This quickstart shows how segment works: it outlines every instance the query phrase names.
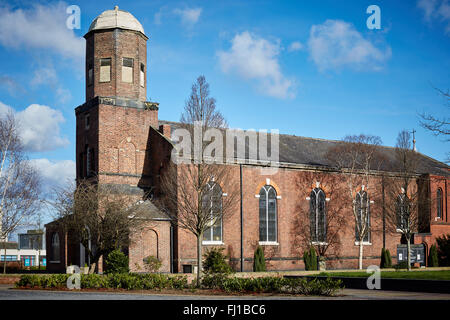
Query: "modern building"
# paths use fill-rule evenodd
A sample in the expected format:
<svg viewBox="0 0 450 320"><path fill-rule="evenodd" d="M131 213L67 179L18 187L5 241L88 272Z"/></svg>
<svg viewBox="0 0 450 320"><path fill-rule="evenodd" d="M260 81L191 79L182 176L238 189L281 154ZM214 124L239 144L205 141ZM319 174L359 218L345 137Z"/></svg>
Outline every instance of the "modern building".
<svg viewBox="0 0 450 320"><path fill-rule="evenodd" d="M75 109L76 121L76 146L77 180L95 176L99 184L113 185L118 192L133 195L136 206L148 213L147 227L137 234L132 234L132 243L128 249L131 270L138 271L145 257L152 255L162 260L162 272L190 272L196 264L196 239L192 234L176 225L153 204L152 200L144 197L145 191L159 189L161 176L170 160L172 147L171 133L179 124L158 119L159 103L147 101L147 36L142 26L133 15L116 7L101 14L93 21L86 35L86 102ZM279 139L279 159L277 173L270 175L261 174L261 165L249 162L229 165L233 173L233 185L240 189L242 209L215 225L203 239L203 248L222 247L230 258L230 262L236 270L251 270L256 247L263 245L269 270L284 270L303 269L303 248L296 242L303 225L310 225L318 241L326 239L326 228L321 228L334 206L343 208L345 223L339 231L339 243L326 258L326 268L357 268L359 245L355 239L355 220L351 214L351 203L345 203L332 195L335 184L342 184L345 173L333 169L326 157L327 152L337 145L337 141L301 137L280 134ZM420 159L415 175L422 183L416 187L423 189L430 204L420 209L425 222L414 236L413 243L423 245L426 253L437 236L450 233L450 223L448 213L448 198L449 166L417 152ZM387 159L374 174L371 194L366 194L363 185L358 192L360 197L371 197L370 233L364 242L364 267L379 263L381 248L387 248L395 256L402 237L398 232L387 232L386 222L383 218L384 176L396 176L394 148L379 146L379 151ZM70 240L70 236L58 228L57 222L46 224L47 232L48 270L63 273L70 264L82 265L88 261L83 246ZM310 212L310 218L302 220L300 212ZM226 197L227 191L220 186L214 186Z"/></svg>
<svg viewBox="0 0 450 320"><path fill-rule="evenodd" d="M2 262L6 261L10 262L16 262L20 260L18 252L18 243L13 241L7 241L5 242L1 242L0 261Z"/></svg>
<svg viewBox="0 0 450 320"><path fill-rule="evenodd" d="M41 230L28 230L27 233L18 234L18 242L6 242L6 256L4 249L4 243L0 243L1 250L0 261L5 261L5 257L7 262L19 262L24 267L39 266L46 266L46 255L45 232Z"/></svg>

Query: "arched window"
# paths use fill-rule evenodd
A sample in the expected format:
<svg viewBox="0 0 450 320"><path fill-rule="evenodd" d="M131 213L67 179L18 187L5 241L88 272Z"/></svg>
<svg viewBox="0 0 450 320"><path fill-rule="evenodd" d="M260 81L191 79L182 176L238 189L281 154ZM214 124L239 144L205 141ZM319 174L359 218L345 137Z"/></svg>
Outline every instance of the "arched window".
<svg viewBox="0 0 450 320"><path fill-rule="evenodd" d="M87 145L86 148L86 175L88 178L91 174L92 167L91 154L91 147L90 149Z"/></svg>
<svg viewBox="0 0 450 320"><path fill-rule="evenodd" d="M222 242L222 190L219 184L211 181L205 187L203 194L202 204L204 213L208 214L209 223L209 227L205 231L203 237L203 242Z"/></svg>
<svg viewBox="0 0 450 320"><path fill-rule="evenodd" d="M355 237L356 241L360 241L360 231L363 231L365 233L362 242L370 242L370 204L367 193L366 191L361 191L356 194L355 200L356 204L357 221L357 225L355 225ZM363 223L365 223L365 228L363 224Z"/></svg>
<svg viewBox="0 0 450 320"><path fill-rule="evenodd" d="M142 62L140 65L140 83L141 87L145 87L145 66Z"/></svg>
<svg viewBox="0 0 450 320"><path fill-rule="evenodd" d="M442 219L442 211L443 205L442 200L443 202L442 194L442 190L443 189L439 188L437 190L437 198L436 196L437 202L437 217L438 217Z"/></svg>
<svg viewBox="0 0 450 320"><path fill-rule="evenodd" d="M410 210L409 199L405 193L401 193L397 198L396 207L397 224L397 228L401 230L408 230L409 228L409 216Z"/></svg>
<svg viewBox="0 0 450 320"><path fill-rule="evenodd" d="M82 158L85 162L84 166L85 172L83 172L83 177L89 177L93 175L94 173L95 168L94 167L95 160L94 153L94 149L89 147L88 145L85 145L85 154L83 158ZM82 168L84 167L80 166L81 169L84 169Z"/></svg>
<svg viewBox="0 0 450 320"><path fill-rule="evenodd" d="M259 238L261 242L277 242L277 197L275 189L271 185L266 185L261 188L259 196Z"/></svg>
<svg viewBox="0 0 450 320"><path fill-rule="evenodd" d="M310 197L310 220L311 242L326 242L326 197L324 191L320 188L316 188L311 191Z"/></svg>
<svg viewBox="0 0 450 320"><path fill-rule="evenodd" d="M53 233L51 241L52 251L52 261L60 261L60 242L58 233Z"/></svg>

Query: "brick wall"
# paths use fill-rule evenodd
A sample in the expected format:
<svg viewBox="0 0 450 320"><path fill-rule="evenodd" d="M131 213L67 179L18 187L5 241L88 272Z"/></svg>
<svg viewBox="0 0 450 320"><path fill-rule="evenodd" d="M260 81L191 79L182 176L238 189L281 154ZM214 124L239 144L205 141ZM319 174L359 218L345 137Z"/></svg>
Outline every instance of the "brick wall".
<svg viewBox="0 0 450 320"><path fill-rule="evenodd" d="M130 98L145 101L147 89L146 84L147 60L146 37L139 32L129 30L117 29L111 30L97 30L86 34L86 102L96 96L117 96ZM127 83L122 81L122 58L133 58L133 83ZM111 58L111 76L109 82L99 82L100 70L100 58ZM144 74L145 79L143 88L140 84L140 66L142 62L145 65ZM94 81L90 86L88 83L88 68L93 65Z"/></svg>
<svg viewBox="0 0 450 320"><path fill-rule="evenodd" d="M130 270L133 272L144 272L146 271L144 267L143 259L149 256L157 257L162 263L162 267L157 271L162 272L170 272L170 221L147 221L144 225L140 226L138 230L132 233L131 241L129 249L129 260Z"/></svg>
<svg viewBox="0 0 450 320"><path fill-rule="evenodd" d="M98 142L99 122L99 118L98 108L94 107L89 110L90 111L84 112L76 113L76 162L76 177L86 177L88 173L86 171L86 162L87 152L86 147L90 148L94 150L94 160L92 164L92 168L94 172L98 172ZM89 127L86 126L86 118L89 117Z"/></svg>
<svg viewBox="0 0 450 320"><path fill-rule="evenodd" d="M431 205L431 224L433 225L446 224L450 224L448 212L448 202L449 198L448 191L448 182L446 178L435 176L430 176L430 183ZM441 208L442 212L440 218L437 217L437 205L438 207L437 191L439 188L442 192Z"/></svg>
<svg viewBox="0 0 450 320"><path fill-rule="evenodd" d="M144 170L150 165L144 165L145 161L149 161L150 156L149 133L151 126L157 125L158 117L158 111L141 108L136 108L99 104L76 113L76 130L77 178L85 177L86 168L87 146L95 156L91 165L94 170L94 175L98 175L99 183L106 183L123 184L136 186L149 187L151 183L149 173ZM89 115L89 128L86 127L86 119Z"/></svg>
<svg viewBox="0 0 450 320"><path fill-rule="evenodd" d="M148 142L150 127L157 125L157 110L149 110L134 108L128 108L105 105L100 105L99 108L99 173L100 183L110 183L149 186L150 182L149 177L146 177L144 170L144 163L150 152Z"/></svg>
<svg viewBox="0 0 450 320"><path fill-rule="evenodd" d="M244 243L245 271L251 271L253 255L259 241L259 199L255 197L262 186L266 184L266 179L270 179L270 183L277 191L277 195L282 197L277 202L277 245L263 245L269 270L304 269L302 258L304 247L296 240L300 230L294 227L299 224L306 224L310 222L301 214L309 211L309 203L306 199L310 194L316 180L324 180L324 175L298 170L280 168L276 174L269 176L261 175L260 167L244 166L243 171L243 183ZM358 264L359 246L355 244L355 224L350 203L348 206L342 205L341 213L346 221L339 232L340 244L329 248L327 252L327 268L357 268ZM371 207L371 245L364 245L364 267L373 264L379 264L379 259L383 242L381 200L379 196L381 189L381 178L375 178L372 184L372 192L374 203ZM239 206L223 222L223 247L231 257L233 266L239 271L240 265L240 214ZM176 263L181 271L183 264L196 264L196 241L194 236L185 230L178 228L177 233L178 239L176 243L177 248ZM386 247L395 257L396 245L400 243L400 234L386 232ZM232 166L234 188L239 189L239 166ZM333 201L341 201L332 196L327 206L333 205ZM331 186L320 185L326 191ZM224 194L232 191L223 189ZM206 251L208 246L203 246Z"/></svg>
<svg viewBox="0 0 450 320"><path fill-rule="evenodd" d="M428 256L430 247L434 244L436 244L436 238L439 237L450 234L450 223L448 213L448 205L449 201L448 188L448 180L442 177L436 176L430 176L430 193L431 197L430 206L430 228L429 233L421 234L415 237L415 243L421 243L425 244L427 252L426 255ZM442 191L442 198L441 202L442 208L442 213L440 218L437 217L437 208L438 204L437 193L439 187Z"/></svg>

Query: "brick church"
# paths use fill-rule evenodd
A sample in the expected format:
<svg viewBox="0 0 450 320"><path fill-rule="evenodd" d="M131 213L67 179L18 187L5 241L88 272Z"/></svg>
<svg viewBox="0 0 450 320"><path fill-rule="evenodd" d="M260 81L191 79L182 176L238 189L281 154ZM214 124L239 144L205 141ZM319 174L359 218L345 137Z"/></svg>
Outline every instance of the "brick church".
<svg viewBox="0 0 450 320"><path fill-rule="evenodd" d="M144 210L148 219L146 227L133 235L128 249L130 269L137 272L145 257L152 255L162 260L161 272L192 272L196 264L196 240L193 235L176 225L149 200L144 198L144 192L159 185L161 170L170 159L173 146L170 133L180 124L158 119L159 103L147 101L147 37L141 24L133 15L117 8L107 10L95 18L86 34L86 102L76 108L76 174L77 180L96 176L99 184L112 185L121 193L132 195L139 210ZM251 164L230 165L236 185L240 190L242 208L204 236L203 249L214 246L224 248L235 270L251 271L255 246L263 246L269 270L304 270L303 253L297 243L294 225L298 222L299 210L315 208L317 215L326 215L326 207L336 201L330 194L331 187L324 177L334 175L324 154L338 142L279 134L279 168L274 175L261 175L259 166ZM439 235L450 234L450 223L448 215L448 184L450 166L420 154L420 164L417 174L428 179L428 197L437 200L427 209L428 223L425 229L414 235L413 243L425 245L425 253ZM69 237L56 227L55 221L46 225L47 267L50 272L64 272L69 264L84 266L88 261L83 245L69 242ZM365 240L363 266L378 265L382 247L389 249L396 263L397 245L401 244L401 234L386 233L381 216L382 207L378 200L371 205L372 212L370 224L373 229ZM349 203L346 223L340 232L340 246L325 261L327 268L357 268L359 247L355 237L355 223ZM382 176L375 176L374 192L382 193ZM394 148L378 147L387 158L393 158ZM392 168L386 164L380 171L391 174ZM310 207L311 201L324 202ZM305 179L310 182L305 185L297 182ZM259 227L265 222L266 229ZM299 222L309 224L310 220ZM100 263L98 270L103 271Z"/></svg>

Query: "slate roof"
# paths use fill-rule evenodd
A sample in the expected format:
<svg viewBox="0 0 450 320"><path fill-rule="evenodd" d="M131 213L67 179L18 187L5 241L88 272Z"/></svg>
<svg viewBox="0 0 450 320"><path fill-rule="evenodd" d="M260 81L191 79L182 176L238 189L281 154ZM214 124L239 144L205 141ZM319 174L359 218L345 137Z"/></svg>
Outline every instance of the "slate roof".
<svg viewBox="0 0 450 320"><path fill-rule="evenodd" d="M332 168L331 163L326 158L327 152L342 141L321 139L297 136L291 135L279 134L279 162L283 163L310 166L326 168ZM443 176L450 176L450 166L442 162L438 161L418 152L419 158L417 172L419 174L424 174L426 173ZM395 172L395 148L387 146L379 146L378 151L382 154L385 159L379 169L383 171ZM181 123L160 120L158 125L167 124L171 126L171 133L175 129L180 128ZM248 152L245 157L248 158ZM269 141L267 146L270 147Z"/></svg>
<svg viewBox="0 0 450 320"><path fill-rule="evenodd" d="M149 200L142 201L142 200L135 204L133 208L140 218L146 219L157 220L170 220L170 219L165 213L160 210Z"/></svg>

